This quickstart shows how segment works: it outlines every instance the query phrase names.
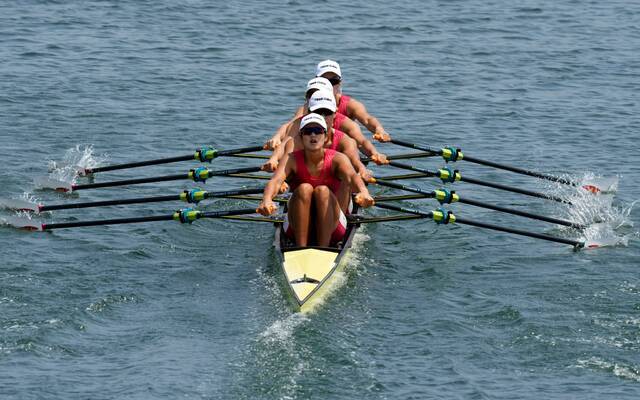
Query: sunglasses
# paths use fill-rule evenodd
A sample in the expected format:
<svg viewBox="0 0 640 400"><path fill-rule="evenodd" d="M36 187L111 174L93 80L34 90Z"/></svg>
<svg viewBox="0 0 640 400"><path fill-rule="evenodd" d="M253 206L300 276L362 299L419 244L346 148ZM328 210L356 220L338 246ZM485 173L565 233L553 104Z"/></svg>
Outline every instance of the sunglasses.
<svg viewBox="0 0 640 400"><path fill-rule="evenodd" d="M323 135L327 132L324 128L320 127L309 127L301 130L300 133L302 136L319 135Z"/></svg>
<svg viewBox="0 0 640 400"><path fill-rule="evenodd" d="M327 80L333 85L331 86L335 86L341 83L341 78L339 77L335 77Z"/></svg>
<svg viewBox="0 0 640 400"><path fill-rule="evenodd" d="M314 111L312 112L318 114L324 117L333 115L334 113L334 112L328 109L320 108L322 109L317 109Z"/></svg>

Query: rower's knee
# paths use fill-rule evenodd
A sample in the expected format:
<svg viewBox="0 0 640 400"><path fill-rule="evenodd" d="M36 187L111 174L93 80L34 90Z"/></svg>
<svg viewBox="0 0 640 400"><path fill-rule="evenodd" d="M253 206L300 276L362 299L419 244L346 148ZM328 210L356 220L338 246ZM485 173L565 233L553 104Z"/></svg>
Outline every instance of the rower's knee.
<svg viewBox="0 0 640 400"><path fill-rule="evenodd" d="M307 200L311 200L312 197L314 193L314 189L312 185L307 183L303 183L298 186L294 192L295 196L301 199Z"/></svg>
<svg viewBox="0 0 640 400"><path fill-rule="evenodd" d="M324 185L320 185L313 189L313 196L315 200L327 201L325 200L328 199L331 192L329 188L328 187Z"/></svg>

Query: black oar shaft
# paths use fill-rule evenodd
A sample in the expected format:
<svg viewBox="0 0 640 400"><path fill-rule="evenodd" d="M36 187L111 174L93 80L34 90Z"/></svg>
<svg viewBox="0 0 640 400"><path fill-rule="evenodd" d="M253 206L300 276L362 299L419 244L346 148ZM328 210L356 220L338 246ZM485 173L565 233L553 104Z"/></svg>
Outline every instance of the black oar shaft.
<svg viewBox="0 0 640 400"><path fill-rule="evenodd" d="M50 230L66 228L81 227L108 225L112 225L134 223L153 222L158 221L173 220L173 213L168 215L150 216L145 217L123 218L114 219L96 220L62 223L42 224L42 230Z"/></svg>
<svg viewBox="0 0 640 400"><path fill-rule="evenodd" d="M568 239L527 231L501 226L485 223L484 223L455 216L455 223L458 224L469 225L503 232L540 239L564 244L568 244L578 248L584 247L584 242ZM424 218L433 218L433 212L426 212L388 204L384 203L385 204L376 204L377 207L411 214L420 215Z"/></svg>
<svg viewBox="0 0 640 400"><path fill-rule="evenodd" d="M47 211L87 208L98 207L121 205L134 204L180 200L180 195L169 195L165 196L159 196L148 198L119 199L102 201L63 204L44 206L40 207L40 212Z"/></svg>
<svg viewBox="0 0 640 400"><path fill-rule="evenodd" d="M521 194L533 197L542 198L562 203L571 204L571 202L567 200L558 197L524 189L514 187L472 178L461 176L460 182L461 181L478 185ZM399 168L415 171L423 174L429 177L434 177L438 175L434 172L430 171L410 165L391 161L389 165Z"/></svg>
<svg viewBox="0 0 640 400"><path fill-rule="evenodd" d="M472 205L477 207L489 209L528 218L575 228L580 229L585 229L587 226L564 220L531 213L514 209L494 205L458 196L457 202ZM380 185L394 188L420 194L424 198L432 198L436 197L436 192L430 192L417 188L392 182L388 182L377 178L376 183Z"/></svg>
<svg viewBox="0 0 640 400"><path fill-rule="evenodd" d="M85 173L87 174L117 170L123 169L136 168L146 166L155 165L185 161L193 160L194 156L193 153L188 155L165 158L135 162L118 164L110 165L102 167L90 168L85 169Z"/></svg>
<svg viewBox="0 0 640 400"><path fill-rule="evenodd" d="M160 176L133 179L114 181L75 185L72 186L73 191L91 189L99 188L120 186L141 184L148 183L167 181L180 180L189 178L188 174L178 174L174 175Z"/></svg>
<svg viewBox="0 0 640 400"><path fill-rule="evenodd" d="M152 177L105 182L77 185L72 185L72 191L98 188L109 187L132 185L157 182L179 180L186 179L190 179L189 174L180 174L176 175L158 176ZM239 168L225 170L209 171L208 175L209 177L218 176L222 176L260 171L261 167L247 167L243 168Z"/></svg>
<svg viewBox="0 0 640 400"><path fill-rule="evenodd" d="M478 164L492 167L534 177L564 184L568 185L577 186L578 183L559 177L534 171L529 170L517 167L511 166L477 158L464 155L463 160Z"/></svg>
<svg viewBox="0 0 640 400"><path fill-rule="evenodd" d="M86 174L133 168L184 161L197 160L193 152L191 154L179 156L155 159L136 162L117 164L101 167L91 168L84 169ZM215 157L227 156L263 150L263 146L250 146L235 149L221 150L215 152Z"/></svg>
<svg viewBox="0 0 640 400"><path fill-rule="evenodd" d="M457 217L455 223L463 224L509 233L524 236L571 245L578 248L584 247L584 242L569 239L561 238L543 234L495 225L461 218Z"/></svg>
<svg viewBox="0 0 640 400"><path fill-rule="evenodd" d="M441 155L443 151L435 149L432 149L427 146L419 145L395 139L393 139L389 142L395 144L405 147L423 151L430 153L434 155Z"/></svg>
<svg viewBox="0 0 640 400"><path fill-rule="evenodd" d="M42 224L42 230L45 231L65 228L82 227L108 225L128 224L149 222L166 221L175 219L174 214L167 214L169 215L164 215L140 217L97 220L62 223ZM248 208L244 209L210 212L200 212L197 218L221 218L221 217L238 215L251 214L256 212L254 208Z"/></svg>
<svg viewBox="0 0 640 400"><path fill-rule="evenodd" d="M111 206L162 202L183 200L182 199L181 195L166 195L164 196L157 196L137 198L119 199L89 202L83 202L66 204L48 205L39 206L39 212L59 210ZM204 198L229 197L229 196L261 193L265 188L249 188L247 189L242 189L211 192L204 192Z"/></svg>
<svg viewBox="0 0 640 400"><path fill-rule="evenodd" d="M519 188L514 187L472 178L462 177L461 181L481 186L489 187L505 191L526 195L532 197L541 198L563 203L571 204L571 202L556 196L549 195L542 193Z"/></svg>
<svg viewBox="0 0 640 400"><path fill-rule="evenodd" d="M540 215L518 210L494 205L466 198L460 198L458 202L484 208L520 216L528 218L570 227L578 229L586 229L585 225L574 223L573 222L546 216Z"/></svg>
<svg viewBox="0 0 640 400"><path fill-rule="evenodd" d="M529 176L573 186L579 186L579 183L571 180L556 176L539 172L517 167L494 162L469 156L465 154L461 160L508 171ZM426 146L411 143L399 140L393 139L390 142L401 146L432 153L436 155L442 155L442 150L432 149Z"/></svg>

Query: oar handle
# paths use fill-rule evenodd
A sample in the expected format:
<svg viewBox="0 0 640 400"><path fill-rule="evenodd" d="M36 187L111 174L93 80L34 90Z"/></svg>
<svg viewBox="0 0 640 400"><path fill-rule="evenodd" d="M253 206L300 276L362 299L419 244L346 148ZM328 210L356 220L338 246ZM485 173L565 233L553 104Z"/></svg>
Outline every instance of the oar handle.
<svg viewBox="0 0 640 400"><path fill-rule="evenodd" d="M430 153L434 155L442 155L442 150L437 149L433 149L427 146L415 144L400 140L396 139L391 139L390 142L391 143L405 147L423 151Z"/></svg>

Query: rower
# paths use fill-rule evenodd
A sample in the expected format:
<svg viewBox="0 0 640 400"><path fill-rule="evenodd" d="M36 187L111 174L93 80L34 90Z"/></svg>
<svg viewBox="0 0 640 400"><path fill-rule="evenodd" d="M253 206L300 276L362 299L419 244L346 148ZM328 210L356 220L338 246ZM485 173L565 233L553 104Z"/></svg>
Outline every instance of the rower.
<svg viewBox="0 0 640 400"><path fill-rule="evenodd" d="M305 103L297 108L292 119L281 125L273 136L265 144L265 149L274 150L281 145L286 136L287 130L294 121L301 118L305 115L308 108L308 103L309 99L314 92L322 89L332 91L332 85L327 79L320 77L314 77L308 81L305 92Z"/></svg>
<svg viewBox="0 0 640 400"><path fill-rule="evenodd" d="M307 113L316 113L323 116L328 127L328 138L325 142L325 147L342 152L347 155L356 171L361 174L361 177L366 180L370 178L370 172L360 160L356 142L342 131L336 128L333 123L336 116L336 104L332 91L320 90L313 93L308 101L308 106ZM299 133L302 117L293 121L287 129L287 135L284 144L275 149L269 160L263 165L263 169L267 171L274 171L277 167L282 158L294 150L302 149L302 142Z"/></svg>
<svg viewBox="0 0 640 400"><path fill-rule="evenodd" d="M341 88L342 78L341 70L339 65L336 61L330 60L325 60L318 63L316 70L316 77L323 77L329 80L332 85L338 108L338 113L345 115L355 121L359 121L372 133L375 139L381 142L388 142L391 138L377 118L369 114L365 106L360 102L347 95L342 94Z"/></svg>
<svg viewBox="0 0 640 400"><path fill-rule="evenodd" d="M265 148L272 150L276 150L287 137L287 133L292 131L297 133L299 126L299 120L308 113L309 100L312 94L319 90L324 90L333 91L333 87L327 78L317 77L308 81L305 93L305 103L297 109L292 119L280 126L276 132L265 144ZM386 156L378 152L374 145L364 136L358 124L344 114L336 113L331 127L342 131L355 140L359 148L377 164L382 165L387 163Z"/></svg>
<svg viewBox="0 0 640 400"><path fill-rule="evenodd" d="M309 245L311 229L314 229L317 245L325 247L342 240L346 232L346 217L340 206L336 196L342 183L349 185L356 194L355 201L363 207L371 207L374 202L364 183L352 166L348 158L344 154L324 147L327 139L327 125L324 117L318 114L312 113L303 118L300 125L300 134L304 148L293 152L286 162L282 162L264 189L262 201L256 211L265 216L273 214L277 208L273 200L284 181L288 179L293 193L287 205L288 211L284 226L285 232L289 237L293 237L297 245L303 247Z"/></svg>

